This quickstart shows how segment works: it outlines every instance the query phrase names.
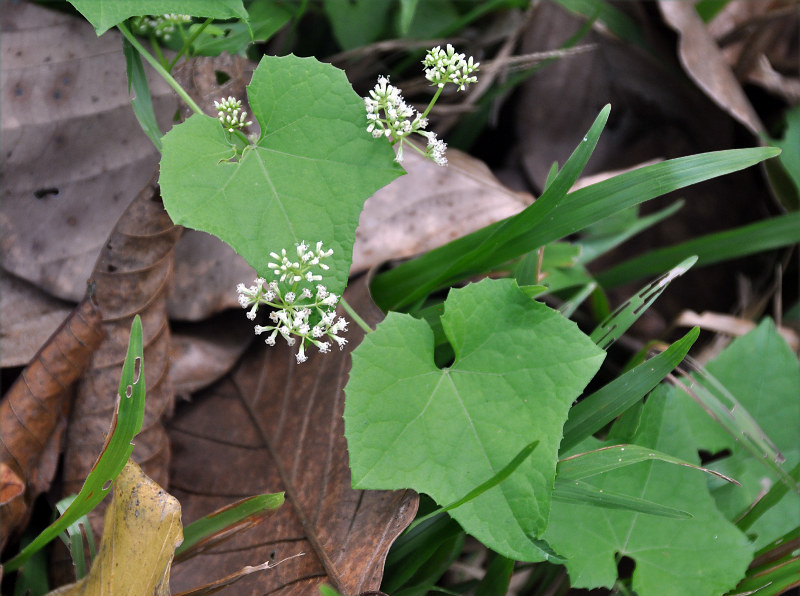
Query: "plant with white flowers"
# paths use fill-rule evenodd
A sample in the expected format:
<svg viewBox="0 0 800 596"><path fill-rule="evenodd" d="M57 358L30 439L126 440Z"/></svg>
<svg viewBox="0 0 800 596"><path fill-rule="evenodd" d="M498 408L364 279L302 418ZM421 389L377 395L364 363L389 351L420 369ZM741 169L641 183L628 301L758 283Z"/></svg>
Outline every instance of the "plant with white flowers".
<svg viewBox="0 0 800 596"><path fill-rule="evenodd" d="M164 42L168 42L176 31L178 27L192 22L192 16L183 14L170 13L159 15L147 15L131 18L131 28L135 34L145 36L151 36Z"/></svg>
<svg viewBox="0 0 800 596"><path fill-rule="evenodd" d="M332 339L341 349L348 341L337 334L347 330L347 321L341 317L336 317L335 309L340 297L326 289L324 285L317 283L324 279L318 270L326 271L330 268L322 261L334 254L332 249L325 250L322 242L317 242L314 250L301 241L296 247L295 261L287 255L286 249L282 249L280 255L274 252L269 255L276 260L267 264L277 278L268 282L263 278L257 278L253 286L238 285L239 302L242 307L249 310L246 316L254 321L259 307L263 305L274 309L268 315L272 325L255 325L255 335L270 333L264 343L274 347L278 335L282 336L289 346L293 346L299 338L299 349L295 356L298 364L305 362L308 358L304 349L309 345L315 345L323 354L330 351L331 343L323 338Z"/></svg>
<svg viewBox="0 0 800 596"><path fill-rule="evenodd" d="M245 121L247 116L247 112L242 110L242 101L230 96L214 102L215 108L218 113L218 119L229 132L234 132L252 124L252 121Z"/></svg>
<svg viewBox="0 0 800 596"><path fill-rule="evenodd" d="M478 70L479 64L470 57L466 59L464 54L456 53L452 45L448 44L445 51L438 46L428 51L423 63L426 68L426 76L438 89L424 112L420 114L405 102L400 89L390 84L387 76L380 76L376 85L364 99L368 122L367 130L376 138L384 136L390 140L393 145L398 144L396 160L400 164L403 159L403 145L412 133L416 133L427 138L427 149L423 152L411 143L411 147L423 153L440 166L447 165L446 150L446 143L438 139L435 133L424 130L428 123L427 116L447 83L453 83L458 87L457 91L465 90L468 85L477 81L477 77L471 74Z"/></svg>

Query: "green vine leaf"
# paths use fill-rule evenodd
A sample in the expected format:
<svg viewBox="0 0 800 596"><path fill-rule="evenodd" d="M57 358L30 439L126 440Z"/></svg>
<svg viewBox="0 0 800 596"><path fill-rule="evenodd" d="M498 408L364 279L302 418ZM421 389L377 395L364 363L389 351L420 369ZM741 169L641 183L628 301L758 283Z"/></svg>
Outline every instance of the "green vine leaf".
<svg viewBox="0 0 800 596"><path fill-rule="evenodd" d="M347 283L356 227L365 199L403 173L388 142L373 138L366 131L366 115L363 101L353 90L342 71L312 58L286 57L263 57L247 89L253 119L259 122L262 136L239 155L234 155L238 135L226 132L215 118L196 114L164 135L160 182L165 207L175 223L213 234L232 246L263 277L268 277L269 252L285 248L292 254L295 243L323 241L332 250L330 278L324 279L328 289L340 295Z"/></svg>
<svg viewBox="0 0 800 596"><path fill-rule="evenodd" d="M753 549L747 537L725 518L717 508L708 490L706 473L659 461L645 461L625 468L593 476L590 484L600 490L648 501L691 513L691 519L678 519L554 500L549 525L543 538L566 560L571 586L578 588L612 587L617 579L617 562L622 555L635 561L631 588L640 596L674 594L719 595L734 587L744 574L752 558ZM599 448L623 441L660 451L695 464L700 463L682 407L671 388L662 385L649 396L642 409L633 409L624 414L611 429L606 444L590 437L577 448L583 451Z"/></svg>
<svg viewBox="0 0 800 596"><path fill-rule="evenodd" d="M605 355L577 326L555 311L525 295L512 280L486 280L449 293L442 318L442 327L456 354L454 364L441 370L434 363L434 337L426 321L393 312L354 351L350 379L346 388L345 427L354 487L389 490L408 486L432 496L440 504L449 504L496 475L531 441L540 441L536 448L506 480L450 512L465 530L499 553L520 560L542 560L551 555L545 545L535 539L543 532L548 518L559 445L569 406L597 371Z"/></svg>
<svg viewBox="0 0 800 596"><path fill-rule="evenodd" d="M94 27L98 36L102 35L107 30L130 17L152 14L157 15L168 13L183 13L191 9L191 15L198 17L209 17L222 20L236 18L247 21L248 14L243 5L242 0L193 0L189 3L184 0L70 0L70 2Z"/></svg>

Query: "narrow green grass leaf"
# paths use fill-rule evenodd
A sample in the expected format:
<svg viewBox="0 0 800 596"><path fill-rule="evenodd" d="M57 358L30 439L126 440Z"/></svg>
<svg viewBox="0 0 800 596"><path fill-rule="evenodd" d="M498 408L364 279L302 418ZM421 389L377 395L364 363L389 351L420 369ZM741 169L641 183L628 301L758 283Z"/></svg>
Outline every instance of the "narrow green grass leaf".
<svg viewBox="0 0 800 596"><path fill-rule="evenodd" d="M82 488L70 507L19 554L3 565L5 571L12 571L21 567L30 556L48 543L81 517L93 509L110 491L114 480L123 469L134 448L132 441L141 428L144 416L145 398L145 384L141 319L137 314L132 325L127 353L124 363L118 393L118 399L109 434L104 447Z"/></svg>
<svg viewBox="0 0 800 596"><path fill-rule="evenodd" d="M508 592L511 577L514 569L515 561L498 554L494 554L487 568L484 576L474 591L474 596L505 596Z"/></svg>
<svg viewBox="0 0 800 596"><path fill-rule="evenodd" d="M641 462L657 460L698 470L720 478L727 482L739 485L737 481L724 475L717 471L692 464L684 460L656 450L633 444L603 446L594 450L570 456L560 460L557 469L557 476L566 481L581 480Z"/></svg>
<svg viewBox="0 0 800 596"><path fill-rule="evenodd" d="M85 546L89 547L90 556L89 563L95 558L96 550L93 532L87 515L83 515L67 527L65 531L60 534L63 543L68 547L75 569L75 576L78 581L86 575L88 568L85 559ZM56 505L56 509L59 515L63 514L78 496L73 494L60 500Z"/></svg>
<svg viewBox="0 0 800 596"><path fill-rule="evenodd" d="M578 505L586 505L611 509L617 509L629 512L635 512L675 519L692 519L692 515L686 511L637 497L616 492L606 489L601 489L580 480L563 480L557 478L554 487L553 500L563 503Z"/></svg>
<svg viewBox="0 0 800 596"><path fill-rule="evenodd" d="M691 255L696 255L698 259L697 266L699 267L790 245L800 241L800 212L795 212L761 221L734 229L708 235L674 246L657 250L626 261L596 276L597 281L605 288L612 288L664 270L672 264Z"/></svg>
<svg viewBox="0 0 800 596"><path fill-rule="evenodd" d="M391 594L397 593L398 589L406 585L422 566L446 543L450 545L445 548L450 551L453 544L463 544L464 532L456 521L444 514L423 522L412 530L406 530L395 542L387 555L383 580L381 587L384 592Z"/></svg>
<svg viewBox="0 0 800 596"><path fill-rule="evenodd" d="M243 524L248 525L281 506L284 501L284 493L276 493L252 496L236 502L199 519L183 528L184 541L175 551L175 562L193 556L191 551L204 542L223 532L228 532Z"/></svg>
<svg viewBox="0 0 800 596"><path fill-rule="evenodd" d="M719 151L674 159L647 166L572 192L551 209L542 208L545 217L539 218L535 209L544 196L522 212L506 220L493 224L401 265L376 277L372 285L373 298L382 309L398 309L469 274L482 272L582 229L620 211L675 190L746 168L779 154L780 150L769 147ZM517 236L498 239L497 234L501 228L508 231L512 221L528 226ZM662 271L681 259L677 257L654 272ZM486 254L474 255L476 246L484 246ZM583 147L579 146L571 158L576 157ZM486 245L490 237L495 240L495 245ZM794 235L800 227L795 223ZM559 176L568 168L566 164Z"/></svg>
<svg viewBox="0 0 800 596"><path fill-rule="evenodd" d="M417 519L410 525L408 529L412 529L421 523L435 516L452 510L476 498L488 490L498 485L511 475L527 457L531 455L539 441L535 441L524 447L503 469L501 469L497 474L468 493L463 497L453 502L446 506L439 508L424 516Z"/></svg>
<svg viewBox="0 0 800 596"><path fill-rule="evenodd" d="M518 238L527 236L532 228L549 219L548 217L565 198L566 194L581 174L593 151L610 113L610 106L606 106L600 113L584 138L538 200L518 214L460 238L444 246L377 276L373 282L371 289L373 298L378 305L387 310L397 310L427 296L430 292L463 275L468 271L483 271L538 248L542 243L526 243L527 250L515 249L509 252L506 247Z"/></svg>
<svg viewBox="0 0 800 596"><path fill-rule="evenodd" d="M662 353L640 364L581 401L570 409L569 416L564 426L564 437L561 443L560 452L565 453L613 420L639 401L666 377L684 358L698 337L699 329L694 327L682 338L674 343Z"/></svg>
<svg viewBox="0 0 800 596"><path fill-rule="evenodd" d="M682 275L696 263L697 257L691 256L680 263L643 288L612 312L593 332L590 337L601 349L606 350L630 328L633 324L653 303L673 280Z"/></svg>
<svg viewBox="0 0 800 596"><path fill-rule="evenodd" d="M155 146L160 153L162 148L161 141L162 134L155 117L152 100L141 57L128 40L123 38L123 52L125 57L128 80L128 94L133 89L134 93L131 102L134 113L142 129Z"/></svg>

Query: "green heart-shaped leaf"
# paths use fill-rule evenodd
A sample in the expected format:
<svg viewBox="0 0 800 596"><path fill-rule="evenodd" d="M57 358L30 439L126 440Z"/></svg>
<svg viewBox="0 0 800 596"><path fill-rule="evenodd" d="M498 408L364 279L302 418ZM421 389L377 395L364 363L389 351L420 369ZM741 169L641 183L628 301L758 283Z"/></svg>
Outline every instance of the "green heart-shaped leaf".
<svg viewBox="0 0 800 596"><path fill-rule="evenodd" d="M231 245L265 278L270 251L292 250L295 243L323 241L326 248L333 248L330 277L324 280L329 290L340 294L346 286L356 228L363 203L371 194L403 173L385 139L374 139L366 131L366 117L363 100L353 91L342 71L312 58L284 57L263 57L247 90L253 118L262 126L259 141L234 158L234 139L216 119L196 114L164 135L160 182L165 207L175 223L211 233Z"/></svg>
<svg viewBox="0 0 800 596"><path fill-rule="evenodd" d="M449 293L441 323L457 357L451 367L439 370L434 363L434 335L426 322L404 314L390 313L353 353L353 366L346 390L345 423L353 482L357 488L392 489L411 487L430 495L441 504L450 503L499 473L528 443L540 441L533 453L503 482L450 512L465 530L502 555L522 560L543 560L547 553L533 540L542 533L548 520L559 442L570 405L597 371L605 355L577 326L552 309L527 297L512 280L486 280Z"/></svg>

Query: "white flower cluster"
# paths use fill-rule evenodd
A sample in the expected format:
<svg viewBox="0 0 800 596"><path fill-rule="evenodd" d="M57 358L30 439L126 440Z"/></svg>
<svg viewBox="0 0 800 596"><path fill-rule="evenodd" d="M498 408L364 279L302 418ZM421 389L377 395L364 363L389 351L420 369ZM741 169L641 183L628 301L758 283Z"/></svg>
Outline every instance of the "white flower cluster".
<svg viewBox="0 0 800 596"><path fill-rule="evenodd" d="M230 96L226 99L224 98L218 101L214 101L215 108L218 112L218 118L224 127L230 132L251 125L252 121L244 122L247 114L244 110L240 112L242 105L241 101Z"/></svg>
<svg viewBox="0 0 800 596"><path fill-rule="evenodd" d="M448 44L445 51L439 46L429 50L423 62L426 78L434 84L441 88L445 86L448 82L457 85L459 91L463 91L468 84L476 82L478 77L471 74L478 70L480 63L474 62L472 56L466 61L464 53L456 53L452 45Z"/></svg>
<svg viewBox="0 0 800 596"><path fill-rule="evenodd" d="M444 155L446 144L436 139L435 133L424 131L428 124L428 119L420 115L404 101L399 88L390 84L387 77L381 76L373 90L369 92L370 96L364 98L368 122L367 130L376 138L384 136L394 144L400 142L395 160L400 164L403 159L403 140L413 133L425 136L428 140L428 151L425 153L440 165L446 165L447 161ZM432 148L434 145L439 148L435 153Z"/></svg>
<svg viewBox="0 0 800 596"><path fill-rule="evenodd" d="M334 254L332 249L324 250L322 242L317 242L314 250L302 242L296 245L296 260L292 261L287 255L286 249L282 249L280 255L271 251L270 256L280 262L270 262L268 266L279 280L268 282L263 278L257 278L253 286L247 287L242 284L237 285L238 301L244 309L250 308L247 314L248 319L255 320L259 306L264 305L274 308L269 314L271 325L255 325L255 334L270 333L264 343L274 347L278 335L282 336L289 346L296 344L296 337L300 339L299 350L295 356L298 364L307 361L306 345L315 345L323 354L330 351L331 343L323 338L332 339L341 349L348 341L337 334L347 330L347 321L341 317L336 317L335 309L340 297L328 291L324 285L317 284L313 291L314 283L322 280L322 276L313 272L313 268L328 270L328 266L320 261Z"/></svg>
<svg viewBox="0 0 800 596"><path fill-rule="evenodd" d="M477 77L471 74L478 70L479 63L474 62L472 57L466 60L464 54L457 53L449 43L444 51L438 46L429 50L423 63L426 68L426 77L439 88L425 112L420 115L404 101L400 89L390 84L388 77L380 76L376 85L364 99L368 123L367 130L376 138L384 136L390 140L392 144L399 144L396 156L397 163L403 162L403 145L409 135L414 132L427 138L427 147L424 154L440 166L447 165L446 143L438 139L435 133L423 130L429 125L426 116L439 96L443 87L448 83L454 83L463 91L469 83L477 82ZM415 145L411 147L421 152Z"/></svg>
<svg viewBox="0 0 800 596"><path fill-rule="evenodd" d="M131 23L132 31L138 35L147 36L151 34L155 37L166 42L170 40L177 27L183 24L187 24L192 22L192 16L183 14L170 13L159 15L148 15L132 18Z"/></svg>

